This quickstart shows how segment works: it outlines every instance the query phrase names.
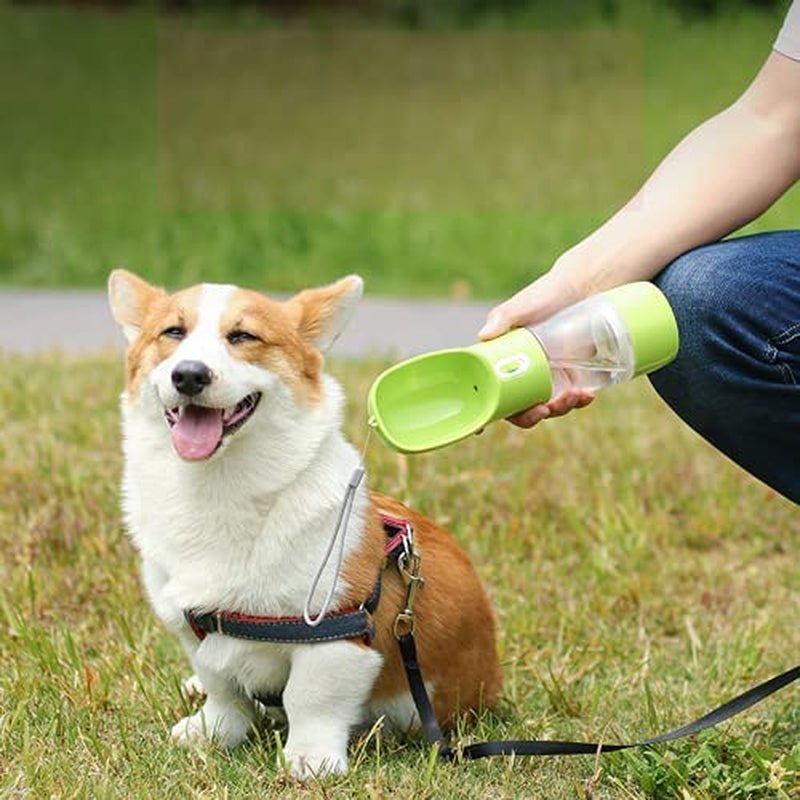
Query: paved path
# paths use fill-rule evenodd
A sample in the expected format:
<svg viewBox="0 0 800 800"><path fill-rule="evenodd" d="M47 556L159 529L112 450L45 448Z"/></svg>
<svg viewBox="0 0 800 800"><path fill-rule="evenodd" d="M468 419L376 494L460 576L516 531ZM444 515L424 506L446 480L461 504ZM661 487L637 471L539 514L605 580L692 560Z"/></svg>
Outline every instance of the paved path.
<svg viewBox="0 0 800 800"><path fill-rule="evenodd" d="M82 355L123 348L124 341L111 317L104 292L95 291L0 289L0 350L21 354L60 352L70 355ZM352 321L334 348L332 356L364 358L369 356L403 358L428 350L472 344L491 304L482 302L410 300L365 297L362 301Z"/></svg>

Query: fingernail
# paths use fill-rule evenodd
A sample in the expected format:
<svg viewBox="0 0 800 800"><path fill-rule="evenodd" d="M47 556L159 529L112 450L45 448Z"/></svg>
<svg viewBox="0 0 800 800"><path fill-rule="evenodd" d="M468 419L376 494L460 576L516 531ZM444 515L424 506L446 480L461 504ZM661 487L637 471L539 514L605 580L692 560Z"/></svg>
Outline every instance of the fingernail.
<svg viewBox="0 0 800 800"><path fill-rule="evenodd" d="M494 319L490 317L484 324L478 333L478 337L491 336L496 332L497 325Z"/></svg>

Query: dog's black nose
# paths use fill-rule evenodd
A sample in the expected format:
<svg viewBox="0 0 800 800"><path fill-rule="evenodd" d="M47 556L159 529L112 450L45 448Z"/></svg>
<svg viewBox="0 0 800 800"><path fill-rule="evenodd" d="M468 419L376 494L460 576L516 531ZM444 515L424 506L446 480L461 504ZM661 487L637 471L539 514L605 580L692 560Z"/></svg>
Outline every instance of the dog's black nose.
<svg viewBox="0 0 800 800"><path fill-rule="evenodd" d="M208 366L201 361L191 360L185 360L178 363L172 372L171 379L176 390L182 394L189 396L195 396L212 382L212 373Z"/></svg>

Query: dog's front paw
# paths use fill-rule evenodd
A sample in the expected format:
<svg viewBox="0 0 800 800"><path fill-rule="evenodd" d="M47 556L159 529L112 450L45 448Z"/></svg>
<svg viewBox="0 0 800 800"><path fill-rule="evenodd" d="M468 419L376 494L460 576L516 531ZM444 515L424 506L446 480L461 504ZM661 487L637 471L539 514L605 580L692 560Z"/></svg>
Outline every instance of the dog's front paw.
<svg viewBox="0 0 800 800"><path fill-rule="evenodd" d="M204 709L195 714L182 719L171 728L171 737L174 742L185 747L197 746L211 741L227 749L234 748L246 740L250 729L251 723L250 719L243 715L235 712L223 715L208 715Z"/></svg>
<svg viewBox="0 0 800 800"><path fill-rule="evenodd" d="M196 674L192 674L182 682L182 689L188 699L192 700L204 698L206 694L205 688L200 679Z"/></svg>
<svg viewBox="0 0 800 800"><path fill-rule="evenodd" d="M173 742L182 746L191 746L201 744L211 740L211 731L208 730L203 713L199 712L193 715L185 717L178 722L172 727L170 735Z"/></svg>
<svg viewBox="0 0 800 800"><path fill-rule="evenodd" d="M301 751L287 746L283 753L285 765L292 776L298 779L303 780L331 775L345 774L348 768L347 752L342 753L319 750L310 751L306 750Z"/></svg>

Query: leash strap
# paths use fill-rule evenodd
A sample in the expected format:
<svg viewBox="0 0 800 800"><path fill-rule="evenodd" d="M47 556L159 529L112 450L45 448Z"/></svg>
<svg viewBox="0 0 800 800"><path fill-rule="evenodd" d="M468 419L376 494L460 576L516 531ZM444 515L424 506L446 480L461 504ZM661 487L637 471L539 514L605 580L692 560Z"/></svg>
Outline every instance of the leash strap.
<svg viewBox="0 0 800 800"><path fill-rule="evenodd" d="M430 702L418 662L412 633L408 633L398 639L400 649L410 689L428 741L439 746L440 756L450 761L459 758L470 760L493 756L543 756L595 754L655 745L695 734L719 724L735 716L800 678L800 665L762 683L727 702L689 724L638 742L628 743L616 743L531 740L503 740L484 742L467 745L456 751L447 746Z"/></svg>
<svg viewBox="0 0 800 800"><path fill-rule="evenodd" d="M414 637L410 632L398 637L398 643L413 700L418 711L423 729L429 742L439 746L440 756L450 758L452 753L441 730L424 683L418 661Z"/></svg>

